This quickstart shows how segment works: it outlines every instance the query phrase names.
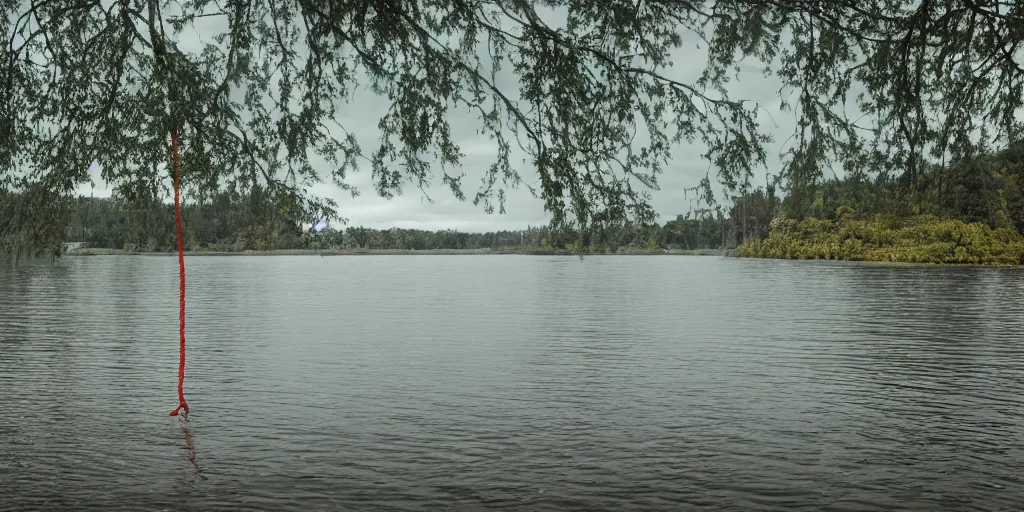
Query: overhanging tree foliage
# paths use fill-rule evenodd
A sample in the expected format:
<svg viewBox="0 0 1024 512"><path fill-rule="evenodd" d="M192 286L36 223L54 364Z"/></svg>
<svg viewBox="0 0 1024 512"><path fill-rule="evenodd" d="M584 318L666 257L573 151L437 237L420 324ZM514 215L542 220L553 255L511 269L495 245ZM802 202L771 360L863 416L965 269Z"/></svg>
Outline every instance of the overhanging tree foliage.
<svg viewBox="0 0 1024 512"><path fill-rule="evenodd" d="M496 141L496 156L472 200L489 211L504 209L505 189L525 183L511 156L513 145L523 149L540 184L536 191L558 225L569 221L594 234L625 219L643 223L653 217L647 192L681 141L702 143L726 190L745 188L755 167L765 164L764 144L769 140L757 123L757 106L729 98L725 89L740 58L761 60L798 96L793 106L798 123L779 182L798 199L835 163L848 173L899 174L911 199L928 158L953 160L974 154L980 147L1019 137L1022 71L1015 60L1024 34L1023 9L1014 2L971 0L874 1L718 0L698 4L682 0L492 1L315 0L0 0L6 60L0 66L0 188L25 193L19 220L0 224L0 237L24 239L37 246L52 246L60 239L42 226L76 185L87 180L86 169L95 160L122 195L159 196L167 174L168 130L179 125L184 137L184 184L205 195L221 189L242 193L259 184L308 216L320 209L335 217L338 204L312 196L308 187L325 178L349 189L346 178L362 160L369 163L377 192L385 197L441 179L462 199L461 150L452 138L448 112L467 109L478 114L478 128ZM348 127L335 124L339 112L359 84L393 102L379 124L384 137L377 149L365 154ZM667 69L686 32L702 35L709 59L701 79L691 85L669 79ZM173 54L167 46L184 28L222 20L200 53ZM563 8L567 21L556 26L543 11ZM860 88L860 115L843 112ZM514 74L519 83L506 85L500 70ZM330 166L318 172L314 155Z"/></svg>

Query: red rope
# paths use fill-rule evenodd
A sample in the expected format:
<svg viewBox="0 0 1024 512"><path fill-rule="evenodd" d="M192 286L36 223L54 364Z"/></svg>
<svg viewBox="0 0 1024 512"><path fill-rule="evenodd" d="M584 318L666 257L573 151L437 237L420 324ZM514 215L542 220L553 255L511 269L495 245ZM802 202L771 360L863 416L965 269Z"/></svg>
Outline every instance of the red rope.
<svg viewBox="0 0 1024 512"><path fill-rule="evenodd" d="M189 407L185 399L183 392L184 371L186 358L185 317L185 273L183 249L182 224L181 220L180 205L178 151L178 132L174 129L171 133L174 180L174 186L175 214L177 233L180 292L179 309L179 324L180 338L178 384L178 393L179 405L168 415L177 416L182 408L187 416L189 412Z"/></svg>

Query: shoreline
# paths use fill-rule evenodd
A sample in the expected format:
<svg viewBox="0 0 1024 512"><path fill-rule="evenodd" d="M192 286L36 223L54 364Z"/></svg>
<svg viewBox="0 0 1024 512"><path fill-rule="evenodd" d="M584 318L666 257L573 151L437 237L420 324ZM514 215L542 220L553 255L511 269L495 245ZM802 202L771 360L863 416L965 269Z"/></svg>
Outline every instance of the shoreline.
<svg viewBox="0 0 1024 512"><path fill-rule="evenodd" d="M229 251L185 251L184 256L362 256L385 255L517 255L540 256L575 256L579 253L564 250L539 249L443 249L421 250L387 249L346 249L324 250L300 249ZM666 255L689 256L726 256L726 251L716 250L626 250L613 253L584 253L585 256L645 256ZM88 248L69 250L64 256L100 256L123 255L154 256L176 256L178 252L130 252L117 249Z"/></svg>
<svg viewBox="0 0 1024 512"><path fill-rule="evenodd" d="M813 264L833 264L842 263L866 266L902 268L944 268L967 269L1011 269L1024 270L1024 264L975 263L943 263L899 261L854 259L797 258L782 258L751 256L735 256L742 259L756 260L779 261Z"/></svg>
<svg viewBox="0 0 1024 512"><path fill-rule="evenodd" d="M325 250L296 249L231 251L185 251L185 256L193 257L212 256L216 257L245 256L399 256L416 255L420 256L439 255L512 255L535 256L578 256L578 253L564 250L539 249L443 249L421 250L387 249L347 249ZM1012 269L1024 269L1024 265L981 263L942 263L849 259L809 258L778 258L759 256L742 256L733 251L720 250L636 249L610 253L585 253L584 256L706 256L763 260L842 263L851 263L872 266L903 268L934 268L938 267L991 269L995 268ZM69 250L63 256L128 256L171 257L176 256L177 252L130 252L117 249L95 248Z"/></svg>

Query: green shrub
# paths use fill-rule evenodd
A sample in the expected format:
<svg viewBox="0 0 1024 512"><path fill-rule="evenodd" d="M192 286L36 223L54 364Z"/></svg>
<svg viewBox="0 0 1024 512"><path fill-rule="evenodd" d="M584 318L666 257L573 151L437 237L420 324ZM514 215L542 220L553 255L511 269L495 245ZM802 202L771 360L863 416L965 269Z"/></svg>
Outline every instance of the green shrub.
<svg viewBox="0 0 1024 512"><path fill-rule="evenodd" d="M819 259L942 264L1024 265L1024 238L1012 228L1004 227L994 229L983 223L944 219L931 215L922 215L900 220L893 217L876 216L873 220L850 220L851 211L838 212L836 220L809 218L802 221L783 219L772 223L772 228L767 238L750 240L736 249L740 256L749 257L787 259Z"/></svg>

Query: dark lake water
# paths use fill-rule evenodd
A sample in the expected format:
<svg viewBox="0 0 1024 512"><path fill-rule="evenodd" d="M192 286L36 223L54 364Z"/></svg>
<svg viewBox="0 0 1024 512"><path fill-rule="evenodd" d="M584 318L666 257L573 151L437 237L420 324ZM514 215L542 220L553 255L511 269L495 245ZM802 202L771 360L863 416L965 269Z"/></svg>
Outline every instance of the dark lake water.
<svg viewBox="0 0 1024 512"><path fill-rule="evenodd" d="M1024 497L1024 272L1016 270L926 268L686 257L365 256L353 257L189 257L188 360L184 390L193 410L188 425L195 458L191 460L182 423L166 415L177 403L177 270L175 257L70 257L60 263L0 267L0 510L783 510L1021 510Z"/></svg>

